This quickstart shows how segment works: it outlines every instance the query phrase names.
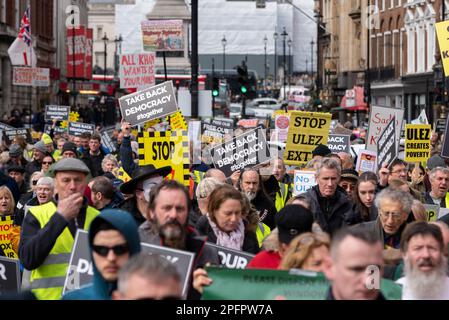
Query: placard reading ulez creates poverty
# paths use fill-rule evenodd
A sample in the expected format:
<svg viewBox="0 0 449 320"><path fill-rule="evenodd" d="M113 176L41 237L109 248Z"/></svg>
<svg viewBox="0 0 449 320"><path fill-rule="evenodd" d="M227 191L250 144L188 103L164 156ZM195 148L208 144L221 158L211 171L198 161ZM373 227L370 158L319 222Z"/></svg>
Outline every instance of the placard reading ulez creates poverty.
<svg viewBox="0 0 449 320"><path fill-rule="evenodd" d="M124 120L134 126L175 113L178 109L172 81L168 81L150 88L123 97L119 99L120 109Z"/></svg>

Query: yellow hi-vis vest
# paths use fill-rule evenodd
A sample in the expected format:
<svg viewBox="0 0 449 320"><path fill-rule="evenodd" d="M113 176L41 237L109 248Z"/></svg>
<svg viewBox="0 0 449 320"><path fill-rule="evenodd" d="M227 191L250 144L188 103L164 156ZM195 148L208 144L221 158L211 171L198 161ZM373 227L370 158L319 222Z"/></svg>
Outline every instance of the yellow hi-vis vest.
<svg viewBox="0 0 449 320"><path fill-rule="evenodd" d="M275 206L278 212L284 207L288 199L289 189L289 185L284 183L279 183L280 190L276 193L275 204Z"/></svg>
<svg viewBox="0 0 449 320"><path fill-rule="evenodd" d="M74 243L74 239L68 227L66 227L57 239L49 254L42 264L37 268L31 271L30 282L32 291L39 300L57 300L61 298L65 279L71 252ZM42 205L31 207L30 211L39 222L41 229L45 226L56 212L57 208L53 202ZM83 229L87 231L92 221L99 213L95 208L88 206L86 212L85 224Z"/></svg>
<svg viewBox="0 0 449 320"><path fill-rule="evenodd" d="M265 224L261 222L259 222L256 230L256 234L258 242L260 249L262 246L263 240L271 233L271 229Z"/></svg>
<svg viewBox="0 0 449 320"><path fill-rule="evenodd" d="M193 171L194 177L194 181L197 185L198 184L203 180L205 173L205 172L195 170L196 171Z"/></svg>

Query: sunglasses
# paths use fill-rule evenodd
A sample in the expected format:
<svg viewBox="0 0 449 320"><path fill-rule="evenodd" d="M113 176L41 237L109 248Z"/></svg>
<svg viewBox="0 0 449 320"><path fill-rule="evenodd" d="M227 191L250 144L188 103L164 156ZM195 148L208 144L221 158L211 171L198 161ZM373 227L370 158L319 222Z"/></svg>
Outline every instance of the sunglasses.
<svg viewBox="0 0 449 320"><path fill-rule="evenodd" d="M125 254L129 252L128 245L126 244L122 244L111 247L93 245L92 250L101 256L105 257L108 256L108 255L111 249L113 251L115 255L120 256Z"/></svg>
<svg viewBox="0 0 449 320"><path fill-rule="evenodd" d="M42 164L46 165L50 165L54 162L42 162Z"/></svg>

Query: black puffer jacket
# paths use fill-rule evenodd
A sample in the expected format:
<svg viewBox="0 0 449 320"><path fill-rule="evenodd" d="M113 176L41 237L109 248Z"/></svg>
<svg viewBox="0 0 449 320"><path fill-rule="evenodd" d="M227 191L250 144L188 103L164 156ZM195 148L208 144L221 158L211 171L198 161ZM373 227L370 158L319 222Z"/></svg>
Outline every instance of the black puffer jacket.
<svg viewBox="0 0 449 320"><path fill-rule="evenodd" d="M317 222L323 230L331 235L344 226L356 223L356 217L352 209L352 203L348 200L346 192L340 187L338 187L333 197L327 198L322 196L317 184L304 194L309 200L311 204L310 210L313 214L315 222Z"/></svg>

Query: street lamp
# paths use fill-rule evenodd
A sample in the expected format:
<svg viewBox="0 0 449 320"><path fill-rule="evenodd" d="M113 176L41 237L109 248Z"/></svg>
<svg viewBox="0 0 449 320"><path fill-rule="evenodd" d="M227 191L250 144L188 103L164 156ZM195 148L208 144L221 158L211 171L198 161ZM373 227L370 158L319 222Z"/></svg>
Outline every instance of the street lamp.
<svg viewBox="0 0 449 320"><path fill-rule="evenodd" d="M114 41L115 43L115 59L114 63L115 75L116 77L118 75L119 63L119 56L121 53L121 44L123 40L122 37L121 33L118 39L116 36ZM120 51L118 50L119 48L120 50Z"/></svg>
<svg viewBox="0 0 449 320"><path fill-rule="evenodd" d="M227 42L226 37L225 39L225 35L223 35L223 37L221 41L223 46L223 76L225 79L225 50Z"/></svg>
<svg viewBox="0 0 449 320"><path fill-rule="evenodd" d="M287 86L286 79L286 46L285 48L286 42L286 38L288 35L287 31L286 33L286 28L284 27L281 35L283 38L283 81L284 94L283 96L285 100L286 96L286 84Z"/></svg>
<svg viewBox="0 0 449 320"><path fill-rule="evenodd" d="M291 80L292 68L291 60L292 58L291 53L292 41L290 37L287 42L289 48L288 55L289 57L288 72L289 70L288 75L289 93L290 91Z"/></svg>
<svg viewBox="0 0 449 320"><path fill-rule="evenodd" d="M264 91L266 91L267 87L267 47L268 39L266 34L263 40L264 42Z"/></svg>
<svg viewBox="0 0 449 320"><path fill-rule="evenodd" d="M106 83L107 67L107 44L109 40L109 39L106 34L107 33L104 33L104 37L102 39L104 42L104 58L105 56L104 63L104 80Z"/></svg>
<svg viewBox="0 0 449 320"><path fill-rule="evenodd" d="M277 81L277 43L278 33L275 31L274 35L273 33L274 43L274 49L275 53L274 60L274 86L276 89Z"/></svg>
<svg viewBox="0 0 449 320"><path fill-rule="evenodd" d="M311 47L311 76L313 80L313 47L315 43L313 40L313 38L311 42L310 41Z"/></svg>

